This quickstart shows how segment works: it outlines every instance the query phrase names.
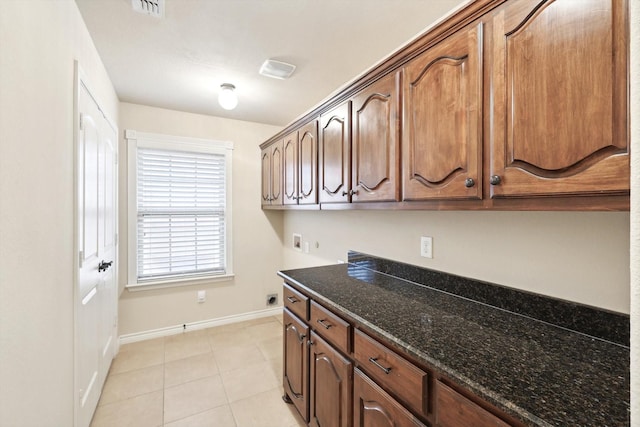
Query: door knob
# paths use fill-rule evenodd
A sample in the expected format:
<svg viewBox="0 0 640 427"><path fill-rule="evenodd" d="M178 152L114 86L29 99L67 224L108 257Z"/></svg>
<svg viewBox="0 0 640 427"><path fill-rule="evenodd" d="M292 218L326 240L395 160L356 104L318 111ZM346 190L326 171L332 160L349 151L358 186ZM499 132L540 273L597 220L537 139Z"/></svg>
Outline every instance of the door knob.
<svg viewBox="0 0 640 427"><path fill-rule="evenodd" d="M100 262L98 266L98 272L102 272L105 271L112 265L113 261L105 262L104 260Z"/></svg>
<svg viewBox="0 0 640 427"><path fill-rule="evenodd" d="M498 175L492 175L490 178L490 184L493 185L497 185L501 183L501 177Z"/></svg>

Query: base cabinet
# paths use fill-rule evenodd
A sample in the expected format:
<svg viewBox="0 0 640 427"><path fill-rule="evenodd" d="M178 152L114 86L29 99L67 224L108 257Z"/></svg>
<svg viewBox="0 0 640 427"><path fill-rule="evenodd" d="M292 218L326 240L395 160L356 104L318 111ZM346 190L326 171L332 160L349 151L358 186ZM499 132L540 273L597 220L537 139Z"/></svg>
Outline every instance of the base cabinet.
<svg viewBox="0 0 640 427"><path fill-rule="evenodd" d="M352 423L351 411L352 407L351 400L351 392L353 371L351 362L316 334L312 331L310 345L310 357L311 361L310 372L310 426L315 427L333 426L338 427L350 427Z"/></svg>
<svg viewBox="0 0 640 427"><path fill-rule="evenodd" d="M309 356L308 347L309 327L287 309L285 309L283 315L284 338L283 357L283 385L285 392L305 421L309 421L308 415L309 411L308 366Z"/></svg>
<svg viewBox="0 0 640 427"><path fill-rule="evenodd" d="M302 289L285 282L283 323L284 331L284 355L283 376L284 400L293 404L309 427L523 427L522 423L510 417L463 389L454 390L448 378L394 350L389 342L375 338L361 329L363 325L348 319L348 315L322 305Z"/></svg>

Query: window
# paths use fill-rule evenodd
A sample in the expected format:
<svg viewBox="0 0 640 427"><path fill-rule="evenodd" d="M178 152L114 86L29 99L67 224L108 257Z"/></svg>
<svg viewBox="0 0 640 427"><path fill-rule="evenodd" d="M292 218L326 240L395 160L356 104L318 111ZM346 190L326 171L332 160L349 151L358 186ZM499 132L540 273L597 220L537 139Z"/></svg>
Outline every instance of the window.
<svg viewBox="0 0 640 427"><path fill-rule="evenodd" d="M142 133L127 130L129 187L128 262L129 277L128 288L168 286L202 280L228 279L233 276L231 263L230 208L231 196L230 191L232 143Z"/></svg>

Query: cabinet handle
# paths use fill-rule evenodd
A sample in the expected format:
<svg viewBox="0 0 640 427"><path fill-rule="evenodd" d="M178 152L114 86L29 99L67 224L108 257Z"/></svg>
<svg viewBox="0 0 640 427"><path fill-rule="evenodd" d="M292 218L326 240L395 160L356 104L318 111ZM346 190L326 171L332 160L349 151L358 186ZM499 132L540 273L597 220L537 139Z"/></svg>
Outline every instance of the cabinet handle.
<svg viewBox="0 0 640 427"><path fill-rule="evenodd" d="M326 329L330 329L333 325L326 323L325 319L318 319L317 322L318 323L324 327Z"/></svg>
<svg viewBox="0 0 640 427"><path fill-rule="evenodd" d="M316 342L314 342L310 340L308 340L307 345L310 347L316 344L314 343Z"/></svg>
<svg viewBox="0 0 640 427"><path fill-rule="evenodd" d="M298 300L294 297L289 296L285 298L287 299L287 300L293 304L299 302L299 300Z"/></svg>
<svg viewBox="0 0 640 427"><path fill-rule="evenodd" d="M465 187L470 188L472 188L475 184L475 182L473 178L467 178L465 181Z"/></svg>
<svg viewBox="0 0 640 427"><path fill-rule="evenodd" d="M350 192L344 191L342 192L342 196L346 196L350 194L348 193Z"/></svg>
<svg viewBox="0 0 640 427"><path fill-rule="evenodd" d="M357 190L350 190L347 192L348 191L343 191L342 194L342 196L351 196L359 194Z"/></svg>
<svg viewBox="0 0 640 427"><path fill-rule="evenodd" d="M490 184L493 185L499 185L501 182L501 177L498 175L492 175L490 178Z"/></svg>
<svg viewBox="0 0 640 427"><path fill-rule="evenodd" d="M298 337L299 342L302 343L303 343L305 338L306 338L306 335L304 334L300 335Z"/></svg>
<svg viewBox="0 0 640 427"><path fill-rule="evenodd" d="M392 368L391 367L387 367L389 368L383 366L377 362L378 358L369 357L369 361L379 368L385 372L385 374L389 374Z"/></svg>

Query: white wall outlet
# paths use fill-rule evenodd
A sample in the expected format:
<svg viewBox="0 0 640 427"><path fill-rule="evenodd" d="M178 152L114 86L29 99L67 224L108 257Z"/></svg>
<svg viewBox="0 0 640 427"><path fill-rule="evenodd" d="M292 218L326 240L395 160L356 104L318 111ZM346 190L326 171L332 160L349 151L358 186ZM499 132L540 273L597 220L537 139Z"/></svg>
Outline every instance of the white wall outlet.
<svg viewBox="0 0 640 427"><path fill-rule="evenodd" d="M421 238L420 255L423 257L432 259L433 257L433 237L423 236Z"/></svg>
<svg viewBox="0 0 640 427"><path fill-rule="evenodd" d="M302 235L298 233L293 233L293 249L297 250L298 251L302 251Z"/></svg>
<svg viewBox="0 0 640 427"><path fill-rule="evenodd" d="M201 290L197 291L197 302L200 303L204 303L206 300L206 291L204 290Z"/></svg>

